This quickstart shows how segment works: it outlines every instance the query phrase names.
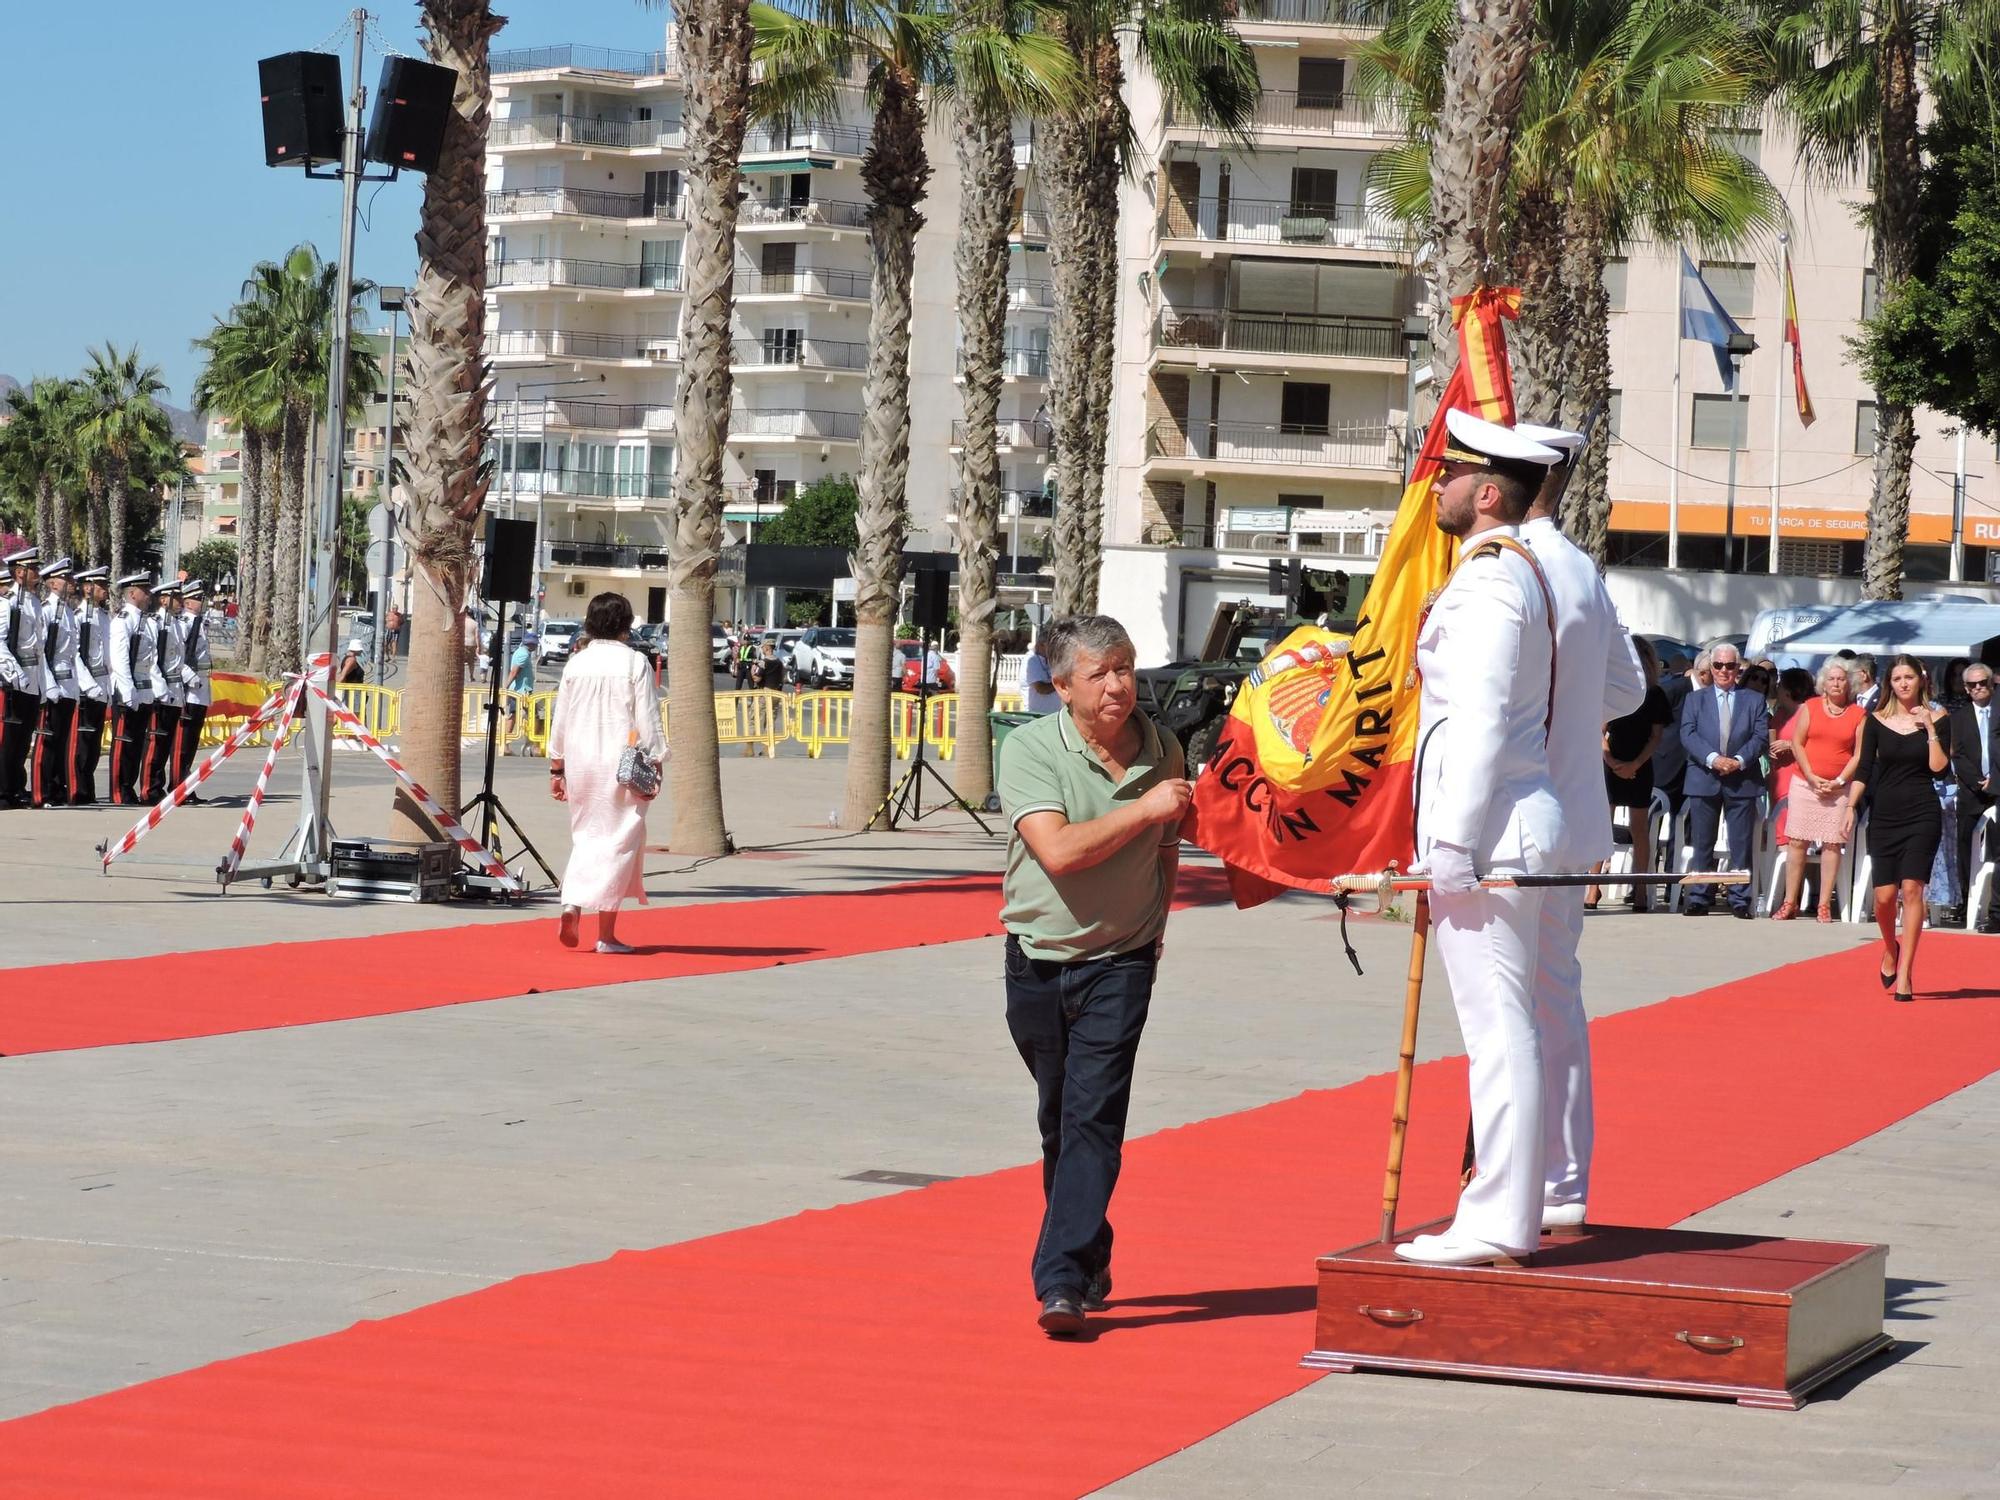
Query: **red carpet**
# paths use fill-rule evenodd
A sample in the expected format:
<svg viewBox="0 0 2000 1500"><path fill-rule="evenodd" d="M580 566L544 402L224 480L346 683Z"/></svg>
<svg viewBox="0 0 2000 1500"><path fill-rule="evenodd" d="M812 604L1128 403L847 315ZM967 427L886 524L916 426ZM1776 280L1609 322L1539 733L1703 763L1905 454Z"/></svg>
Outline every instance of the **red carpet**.
<svg viewBox="0 0 2000 1500"><path fill-rule="evenodd" d="M590 951L595 919L585 918L585 944L573 952L558 945L554 917L365 937L261 945L12 970L0 1026L0 1056L192 1037L350 1019L522 995L740 971L998 935L1000 877L983 875L902 884L867 891L628 910L620 920L620 937L642 951L614 959ZM1219 869L1193 868L1182 873L1179 906L1226 901L1227 883Z"/></svg>
<svg viewBox="0 0 2000 1500"><path fill-rule="evenodd" d="M1071 1496L1092 1490L1198 1440L1310 1381L1296 1363L1310 1342L1313 1256L1373 1233L1391 1081L1383 1077L1156 1134L1131 1145L1118 1201L1117 1298L1090 1343L1051 1343L1034 1328L1026 1275L1039 1174L1023 1167L533 1277L319 1339L163 1379L0 1426L0 1496L46 1497L406 1497ZM2000 1068L2000 1019L1990 942L1945 936L1925 942L1924 977L1943 997L1898 1007L1880 996L1868 949L1817 959L1596 1024L1601 1140L1594 1218L1665 1225L1863 1138ZM1447 1209L1463 1132L1462 1058L1425 1065L1418 1080L1406 1223ZM1024 1079L1020 1125L1032 1130Z"/></svg>

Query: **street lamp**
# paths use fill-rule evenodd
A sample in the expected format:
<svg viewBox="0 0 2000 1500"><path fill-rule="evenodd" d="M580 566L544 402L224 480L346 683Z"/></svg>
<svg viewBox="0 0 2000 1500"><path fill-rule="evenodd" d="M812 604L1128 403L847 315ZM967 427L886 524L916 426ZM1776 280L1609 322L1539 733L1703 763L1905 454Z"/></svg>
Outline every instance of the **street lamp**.
<svg viewBox="0 0 2000 1500"><path fill-rule="evenodd" d="M394 560L394 541L398 526L393 503L393 457L394 447L398 318L407 305L406 287L383 285L377 288L378 305L389 317L389 343L386 390L386 418L381 487L384 542L381 579L375 603L376 615L373 646L372 681L382 683L389 600Z"/></svg>
<svg viewBox="0 0 2000 1500"><path fill-rule="evenodd" d="M1738 451L1747 416L1747 394L1743 386L1742 369L1744 359L1758 348L1755 337L1737 330L1728 335L1726 349L1732 372L1730 420L1731 424L1724 539L1724 573L1737 571L1734 523Z"/></svg>

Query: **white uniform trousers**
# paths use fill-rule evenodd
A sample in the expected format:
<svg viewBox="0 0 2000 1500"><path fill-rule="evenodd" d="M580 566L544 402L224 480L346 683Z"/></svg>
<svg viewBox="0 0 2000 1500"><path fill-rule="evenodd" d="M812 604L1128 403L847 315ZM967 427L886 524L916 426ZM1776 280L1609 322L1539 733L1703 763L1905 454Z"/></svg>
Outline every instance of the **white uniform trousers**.
<svg viewBox="0 0 2000 1500"><path fill-rule="evenodd" d="M1540 1041L1544 1079L1544 1202L1549 1205L1574 1204L1587 1199L1593 1140L1593 1097L1587 1021L1581 993L1582 976L1578 953L1584 918L1584 890L1578 886L1544 890L1538 928L1538 943L1534 990L1534 1023Z"/></svg>
<svg viewBox="0 0 2000 1500"><path fill-rule="evenodd" d="M1460 1196L1452 1231L1517 1254L1532 1251L1539 1242L1544 1183L1544 1060L1535 1024L1533 996L1544 891L1483 889L1465 893L1433 893L1430 899L1435 922L1435 939L1448 978L1470 1064L1470 1096L1478 1173Z"/></svg>

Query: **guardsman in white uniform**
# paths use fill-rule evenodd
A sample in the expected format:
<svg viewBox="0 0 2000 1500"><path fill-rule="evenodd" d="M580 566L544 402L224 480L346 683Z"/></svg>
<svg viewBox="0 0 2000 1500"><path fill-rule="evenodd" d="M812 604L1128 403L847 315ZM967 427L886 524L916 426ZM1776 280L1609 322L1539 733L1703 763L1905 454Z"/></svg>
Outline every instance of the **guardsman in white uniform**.
<svg viewBox="0 0 2000 1500"><path fill-rule="evenodd" d="M1515 435L1560 451L1564 460L1551 470L1519 533L1541 564L1556 605L1557 668L1548 757L1569 836L1558 860L1565 870L1583 871L1612 856L1613 836L1603 770L1603 725L1638 710L1647 695L1643 671L1594 561L1560 532L1553 515L1574 457L1585 441L1582 433L1518 423ZM1584 919L1584 890L1578 887L1545 891L1535 978L1535 1022L1542 1049L1545 1086L1543 1228L1573 1232L1584 1223L1594 1132L1590 1057L1578 951Z"/></svg>
<svg viewBox="0 0 2000 1500"><path fill-rule="evenodd" d="M179 630L182 662L181 671L183 690L172 775L175 785L186 778L193 767L211 697L210 675L212 658L205 617L206 584L200 579L186 581L182 587L182 610L175 623ZM205 800L192 795L186 800L196 803Z"/></svg>
<svg viewBox="0 0 2000 1500"><path fill-rule="evenodd" d="M32 758L32 795L35 806L67 806L70 800L69 771L77 701L75 616L70 603L73 563L65 556L49 564L42 572L48 592L44 607L44 693L41 716Z"/></svg>
<svg viewBox="0 0 2000 1500"><path fill-rule="evenodd" d="M108 594L108 570L99 566L74 575L82 597L73 615L76 642L75 679L78 694L70 747L69 785L72 805L94 805L96 768L102 751L103 732L111 697L110 643L111 617L106 605Z"/></svg>
<svg viewBox="0 0 2000 1500"><path fill-rule="evenodd" d="M114 804L135 805L141 802L140 781L152 711L155 662L154 638L147 613L151 583L149 575L140 572L117 580L125 603L112 620L109 653L113 685L111 799Z"/></svg>
<svg viewBox="0 0 2000 1500"><path fill-rule="evenodd" d="M181 639L177 623L181 596L179 581L162 579L155 589L156 611L148 622L155 644L153 683L154 698L142 774L144 800L151 805L163 800L170 786L183 692Z"/></svg>
<svg viewBox="0 0 2000 1500"><path fill-rule="evenodd" d="M1556 611L1540 567L1516 533L1557 451L1453 409L1436 517L1439 528L1461 539L1461 559L1418 627L1417 662L1422 681L1417 777L1417 855L1430 876L1435 936L1468 1052L1477 1174L1463 1192L1450 1229L1396 1246L1403 1259L1466 1266L1532 1252L1539 1242L1544 1181L1544 1072L1534 1016L1534 984L1543 901L1540 889L1483 889L1482 876L1554 873L1569 837L1548 759L1556 649Z"/></svg>
<svg viewBox="0 0 2000 1500"><path fill-rule="evenodd" d="M3 561L14 585L10 596L0 600L0 693L4 693L4 704L0 704L0 808L29 806L31 801L28 765L33 740L39 728L44 685L45 626L38 596L39 550L32 547L8 555Z"/></svg>

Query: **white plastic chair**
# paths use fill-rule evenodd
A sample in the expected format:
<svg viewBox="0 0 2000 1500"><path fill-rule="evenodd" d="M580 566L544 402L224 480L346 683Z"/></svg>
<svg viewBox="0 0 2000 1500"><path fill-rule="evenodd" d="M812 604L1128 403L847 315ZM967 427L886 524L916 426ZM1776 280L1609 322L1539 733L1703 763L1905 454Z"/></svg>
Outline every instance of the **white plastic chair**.
<svg viewBox="0 0 2000 1500"><path fill-rule="evenodd" d="M1986 910L1995 874L1989 851L2000 853L1995 841L2000 841L2000 805L1987 809L1975 825L1968 858L1971 875L1965 879L1965 926L1968 931L1974 930L1979 918Z"/></svg>
<svg viewBox="0 0 2000 1500"><path fill-rule="evenodd" d="M1750 866L1752 877L1751 908L1756 909L1761 887L1769 883L1764 878L1762 853L1769 841L1768 794L1760 794L1757 813L1751 830L1750 849ZM1670 868L1675 871L1691 870L1696 862L1690 844L1692 799L1684 802L1680 813L1674 824L1672 846L1675 859ZM1728 832L1726 814L1718 819L1712 866L1726 869L1728 860ZM1685 886L1675 886L1675 909L1685 906Z"/></svg>

